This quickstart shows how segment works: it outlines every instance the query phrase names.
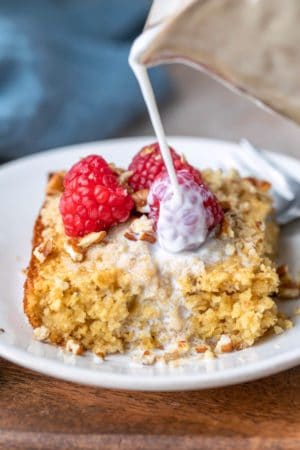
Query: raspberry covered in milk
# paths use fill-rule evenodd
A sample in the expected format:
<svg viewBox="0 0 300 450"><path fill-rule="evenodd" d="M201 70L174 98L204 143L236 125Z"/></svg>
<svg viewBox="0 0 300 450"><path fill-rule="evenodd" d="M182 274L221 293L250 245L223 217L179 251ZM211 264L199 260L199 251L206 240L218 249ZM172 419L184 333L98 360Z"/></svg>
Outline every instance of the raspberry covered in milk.
<svg viewBox="0 0 300 450"><path fill-rule="evenodd" d="M155 220L159 244L166 250L172 252L178 252L186 250L194 250L198 249L208 236L211 230L217 226L223 219L223 212L212 192L203 184L199 184L195 179L191 173L185 170L181 170L176 173L179 186L180 196L175 196L173 187L167 174L163 174L155 180L150 189L148 200L150 208L150 217Z"/></svg>

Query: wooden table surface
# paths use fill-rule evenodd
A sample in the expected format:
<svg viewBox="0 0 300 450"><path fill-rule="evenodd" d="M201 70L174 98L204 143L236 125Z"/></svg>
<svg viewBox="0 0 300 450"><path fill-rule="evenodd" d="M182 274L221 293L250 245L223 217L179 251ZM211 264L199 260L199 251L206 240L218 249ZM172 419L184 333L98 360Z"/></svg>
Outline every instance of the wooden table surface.
<svg viewBox="0 0 300 450"><path fill-rule="evenodd" d="M85 387L52 379L26 370L0 359L0 449L85 449L127 449L176 450L180 449L239 450L300 450L300 367L266 379L232 387L194 392L164 393L138 393ZM300 157L300 129L289 123L258 109L244 98L236 96L215 82L192 70L182 67L171 68L177 90L175 97L163 110L163 117L168 133L222 138L238 140L245 136L260 146ZM147 116L122 134L128 135L153 134Z"/></svg>
<svg viewBox="0 0 300 450"><path fill-rule="evenodd" d="M169 393L149 393L108 390L81 386L49 378L18 367L0 359L0 449L83 449L135 450L139 449L160 450L192 450L244 450L300 450L300 367L285 372L262 380L235 386L204 391Z"/></svg>

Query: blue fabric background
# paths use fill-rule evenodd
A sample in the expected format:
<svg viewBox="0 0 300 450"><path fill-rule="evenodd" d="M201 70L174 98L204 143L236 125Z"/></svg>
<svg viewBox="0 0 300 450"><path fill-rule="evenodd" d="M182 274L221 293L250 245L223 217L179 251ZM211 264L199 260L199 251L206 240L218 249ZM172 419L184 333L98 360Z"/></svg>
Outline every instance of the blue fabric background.
<svg viewBox="0 0 300 450"><path fill-rule="evenodd" d="M134 120L145 108L138 86L127 62L131 42L141 30L151 2L144 0L0 0L0 159L9 159L48 148L79 142L94 140L113 136L126 125ZM156 92L161 99L168 92L168 81L163 71L154 68L151 74Z"/></svg>

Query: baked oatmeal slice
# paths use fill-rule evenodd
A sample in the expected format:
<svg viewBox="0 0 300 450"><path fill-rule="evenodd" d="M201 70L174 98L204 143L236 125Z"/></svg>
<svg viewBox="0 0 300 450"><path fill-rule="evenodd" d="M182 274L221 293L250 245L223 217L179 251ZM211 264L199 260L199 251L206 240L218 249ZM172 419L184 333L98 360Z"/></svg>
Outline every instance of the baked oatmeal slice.
<svg viewBox="0 0 300 450"><path fill-rule="evenodd" d="M224 220L220 228L198 251L172 255L159 248L151 222L145 214L118 225L106 232L92 233L82 238L71 239L66 236L59 211L63 173L52 175L43 205L34 229L33 250L25 284L24 306L25 312L38 337L44 340L63 346L76 353L89 350L101 356L112 353L129 351L145 363L152 363L158 358L169 360L192 354L205 354L211 349L217 353L248 347L267 332L283 330L291 325L278 311L273 296L278 290L278 278L273 261L277 246L278 228L273 219L273 206L268 192L269 184L258 180L241 178L235 170L225 175L218 171L203 171L202 176L221 204L224 212Z"/></svg>

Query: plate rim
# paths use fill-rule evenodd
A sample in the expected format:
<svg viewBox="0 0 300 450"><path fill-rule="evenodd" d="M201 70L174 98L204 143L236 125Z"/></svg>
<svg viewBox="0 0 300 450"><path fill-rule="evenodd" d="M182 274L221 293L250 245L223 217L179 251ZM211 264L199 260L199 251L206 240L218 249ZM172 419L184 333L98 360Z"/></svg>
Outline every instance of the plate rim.
<svg viewBox="0 0 300 450"><path fill-rule="evenodd" d="M40 151L27 155L22 156L11 161L4 162L0 166L0 173L13 169L17 166L28 163L40 157L49 156L63 152L70 152L72 149L77 151L80 147L84 148L95 147L105 144L112 145L119 142L126 142L136 144L143 145L144 141L156 141L156 138L152 135L142 135L144 136L127 137L123 137L99 140L72 144L69 145L56 147ZM203 143L213 144L225 146L229 148L239 147L239 141L217 139L208 137L177 135L171 134L173 135L168 135L168 140L173 141L173 140L186 142L187 141L195 142L196 141L200 141ZM300 160L292 156L286 155L280 152L263 149L265 151L272 157L275 159L288 161L289 163L296 162L296 164L300 164Z"/></svg>
<svg viewBox="0 0 300 450"><path fill-rule="evenodd" d="M294 367L300 363L300 351L296 349L263 361L256 362L248 364L248 369L246 372L243 366L231 369L226 369L222 372L212 372L203 374L199 373L190 375L172 375L172 383L166 375L162 376L159 375L143 377L124 374L118 374L95 371L80 367L76 367L64 363L37 356L23 350L14 349L14 356L9 353L10 346L5 346L0 343L0 356L13 363L25 368L47 376L84 385L104 388L137 391L155 391L162 392L198 390L229 386L232 385L252 381L266 377ZM50 365L45 368L44 363L45 359ZM224 372L225 377L222 377Z"/></svg>
<svg viewBox="0 0 300 450"><path fill-rule="evenodd" d="M146 376L103 372L81 367L75 367L62 362L35 355L25 350L0 342L0 356L18 365L45 375L64 380L91 386L131 390L152 391L170 391L204 389L225 386L250 381L283 371L300 364L300 349L293 349L264 360L248 363L245 371L245 365L215 372L196 373L188 375L184 374L172 375L172 381L165 375ZM87 142L55 148L25 156L4 164L0 166L0 177L5 173L25 164L25 166L33 160L38 159L62 152L78 151L82 148L86 150L92 147L107 145L116 145L121 142L132 143L136 145L142 145L154 139L152 135L133 137L119 138ZM200 141L202 145L206 142L220 146L226 146L232 149L240 144L236 142L224 140L189 136L179 136L173 135L167 137L171 141ZM290 156L279 153L269 152L275 159L292 163L300 164L299 160Z"/></svg>

